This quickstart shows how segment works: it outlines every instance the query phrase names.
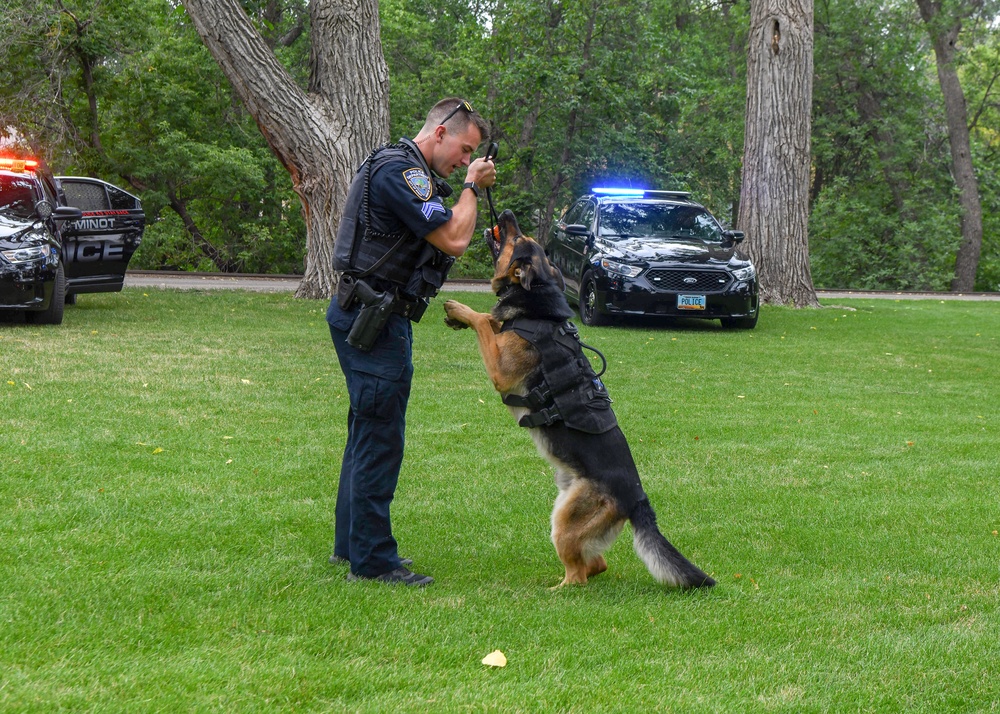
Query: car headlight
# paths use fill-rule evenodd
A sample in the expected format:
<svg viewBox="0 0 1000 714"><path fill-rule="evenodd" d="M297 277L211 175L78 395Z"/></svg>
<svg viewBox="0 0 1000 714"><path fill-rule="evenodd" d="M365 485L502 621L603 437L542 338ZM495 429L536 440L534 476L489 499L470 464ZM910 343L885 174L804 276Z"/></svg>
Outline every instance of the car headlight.
<svg viewBox="0 0 1000 714"><path fill-rule="evenodd" d="M602 267L611 275L621 275L627 277L634 277L638 275L642 272L643 268L640 266L631 265L604 258L600 261Z"/></svg>
<svg viewBox="0 0 1000 714"><path fill-rule="evenodd" d="M739 281L750 281L755 277L756 273L755 269L753 265L749 265L749 266L732 271L735 278Z"/></svg>
<svg viewBox="0 0 1000 714"><path fill-rule="evenodd" d="M2 251L2 255L11 263L23 263L47 258L52 252L51 246L47 245L42 245Z"/></svg>

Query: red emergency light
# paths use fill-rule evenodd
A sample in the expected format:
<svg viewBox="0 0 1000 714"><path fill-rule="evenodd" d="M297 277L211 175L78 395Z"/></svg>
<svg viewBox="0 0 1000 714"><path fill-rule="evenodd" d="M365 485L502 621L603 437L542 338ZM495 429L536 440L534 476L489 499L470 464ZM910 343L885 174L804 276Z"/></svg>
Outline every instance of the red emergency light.
<svg viewBox="0 0 1000 714"><path fill-rule="evenodd" d="M20 159L8 157L0 157L0 169L8 169L17 172L22 172L26 170L34 170L38 168L39 162L34 159Z"/></svg>

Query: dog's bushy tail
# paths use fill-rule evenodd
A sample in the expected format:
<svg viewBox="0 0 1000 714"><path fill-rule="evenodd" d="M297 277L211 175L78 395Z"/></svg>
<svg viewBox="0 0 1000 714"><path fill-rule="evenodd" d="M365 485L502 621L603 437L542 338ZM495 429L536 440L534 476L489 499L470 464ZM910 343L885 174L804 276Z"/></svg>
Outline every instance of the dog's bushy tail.
<svg viewBox="0 0 1000 714"><path fill-rule="evenodd" d="M629 518L634 529L634 549L655 579L662 584L684 588L713 586L715 581L686 558L667 540L657 527L656 516L648 500L643 498L635 507Z"/></svg>

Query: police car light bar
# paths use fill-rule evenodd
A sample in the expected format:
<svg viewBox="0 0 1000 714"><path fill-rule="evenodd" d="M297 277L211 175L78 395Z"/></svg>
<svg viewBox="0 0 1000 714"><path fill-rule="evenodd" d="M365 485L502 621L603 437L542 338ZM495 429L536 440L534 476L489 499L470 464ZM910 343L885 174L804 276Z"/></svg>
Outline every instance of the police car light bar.
<svg viewBox="0 0 1000 714"><path fill-rule="evenodd" d="M0 157L0 168L6 168L16 172L20 172L26 169L36 169L40 163L36 160L32 159L17 159L6 157Z"/></svg>
<svg viewBox="0 0 1000 714"><path fill-rule="evenodd" d="M592 189L593 194L601 195L623 197L637 197L654 198L678 200L686 200L690 198L692 192L686 191L648 189L605 187L596 187Z"/></svg>
<svg viewBox="0 0 1000 714"><path fill-rule="evenodd" d="M633 188L601 187L596 187L592 189L593 194L622 196L640 196L644 195L645 189Z"/></svg>

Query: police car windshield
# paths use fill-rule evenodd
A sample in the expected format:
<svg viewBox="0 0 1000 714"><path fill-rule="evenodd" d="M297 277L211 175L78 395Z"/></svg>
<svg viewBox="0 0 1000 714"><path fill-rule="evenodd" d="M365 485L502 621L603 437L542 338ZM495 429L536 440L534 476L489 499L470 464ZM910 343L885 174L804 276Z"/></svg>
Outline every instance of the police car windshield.
<svg viewBox="0 0 1000 714"><path fill-rule="evenodd" d="M24 176L20 176L0 174L0 214L10 217L24 220L32 218L35 212L35 201L34 184L32 180Z"/></svg>
<svg viewBox="0 0 1000 714"><path fill-rule="evenodd" d="M606 202L601 205L599 234L603 236L623 236L635 238L692 238L712 242L722 242L724 236L721 227L709 213L700 207L659 202L632 202Z"/></svg>

